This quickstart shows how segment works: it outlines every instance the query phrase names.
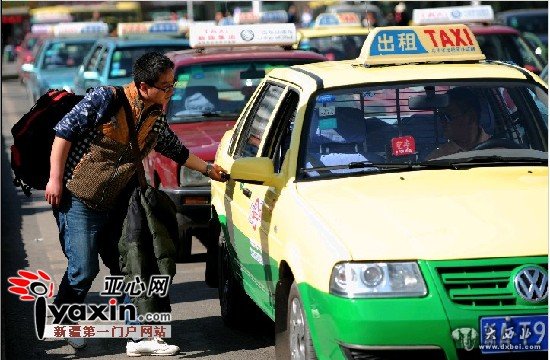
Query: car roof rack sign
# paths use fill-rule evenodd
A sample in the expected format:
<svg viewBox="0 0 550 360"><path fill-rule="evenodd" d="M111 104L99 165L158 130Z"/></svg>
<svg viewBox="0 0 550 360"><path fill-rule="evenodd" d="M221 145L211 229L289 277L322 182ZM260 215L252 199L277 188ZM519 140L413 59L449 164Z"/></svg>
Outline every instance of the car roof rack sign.
<svg viewBox="0 0 550 360"><path fill-rule="evenodd" d="M57 24L54 28L54 36L73 36L96 35L104 35L108 34L108 25L103 22L71 22L67 23L61 23Z"/></svg>
<svg viewBox="0 0 550 360"><path fill-rule="evenodd" d="M189 39L191 48L201 48L227 46L229 47L242 46L254 46L269 45L290 46L294 44L297 38L295 25L291 23L271 24L229 25L225 26L212 26L195 24L189 27Z"/></svg>
<svg viewBox="0 0 550 360"><path fill-rule="evenodd" d="M157 21L155 22L145 22L119 23L117 26L117 36L121 38L135 37L168 36L181 36L186 32L189 25L189 22L173 21Z"/></svg>
<svg viewBox="0 0 550 360"><path fill-rule="evenodd" d="M478 5L476 6L463 6L449 7L435 8L413 9L413 17L412 21L414 25L444 24L457 23L490 23L494 22L494 13L491 5Z"/></svg>
<svg viewBox="0 0 550 360"><path fill-rule="evenodd" d="M378 27L372 30L365 41L358 59L364 66L393 65L416 63L459 62L485 60L485 56L482 52L476 39L469 27L463 24L451 24L447 25L411 26Z"/></svg>

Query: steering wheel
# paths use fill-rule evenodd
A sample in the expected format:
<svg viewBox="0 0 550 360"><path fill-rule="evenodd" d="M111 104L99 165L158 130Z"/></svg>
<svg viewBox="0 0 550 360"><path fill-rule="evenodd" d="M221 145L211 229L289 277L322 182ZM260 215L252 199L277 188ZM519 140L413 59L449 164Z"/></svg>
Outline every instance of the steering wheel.
<svg viewBox="0 0 550 360"><path fill-rule="evenodd" d="M472 149L475 150L481 150L497 148L519 149L523 149L523 146L511 140L503 138L492 138L488 140L479 144Z"/></svg>

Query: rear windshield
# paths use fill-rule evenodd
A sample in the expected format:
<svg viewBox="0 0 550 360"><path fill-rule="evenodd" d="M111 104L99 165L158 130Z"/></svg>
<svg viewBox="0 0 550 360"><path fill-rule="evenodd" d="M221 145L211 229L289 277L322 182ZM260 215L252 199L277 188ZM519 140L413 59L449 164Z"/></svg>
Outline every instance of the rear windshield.
<svg viewBox="0 0 550 360"><path fill-rule="evenodd" d="M343 60L354 59L358 57L361 51L363 45L366 39L367 35L345 35L341 36L316 37L302 40L299 46L300 49L313 51L324 55L329 60Z"/></svg>
<svg viewBox="0 0 550 360"><path fill-rule="evenodd" d="M484 53L488 60L496 60L512 62L520 66L527 68L535 73L540 74L544 65L528 44L521 38L512 34L490 34L485 35L476 35L476 37L483 53Z"/></svg>
<svg viewBox="0 0 550 360"><path fill-rule="evenodd" d="M548 34L548 15L541 14L539 15L522 15L512 16L507 18L507 25L515 28L522 32L530 32L538 34Z"/></svg>
<svg viewBox="0 0 550 360"><path fill-rule="evenodd" d="M306 143L302 147L301 176L307 178L350 174L360 172L381 172L404 168L412 170L416 167L455 164L474 157L483 165L500 164L513 164L519 162L545 163L548 155L548 99L546 90L533 84L500 81L492 83L437 83L353 88L319 93L310 107L308 121L304 125Z"/></svg>
<svg viewBox="0 0 550 360"><path fill-rule="evenodd" d="M44 50L44 55L40 69L66 68L73 68L82 64L84 58L93 46L94 41L83 43L59 42L50 43Z"/></svg>
<svg viewBox="0 0 550 360"><path fill-rule="evenodd" d="M235 119L239 114L265 75L272 69L311 62L311 60L299 59L295 60L282 60L252 61L212 64L197 64L176 69L176 82L173 94L169 102L167 110L167 118L169 122L186 122L197 121L197 119L206 120L213 115L226 116Z"/></svg>
<svg viewBox="0 0 550 360"><path fill-rule="evenodd" d="M155 51L162 53L166 53L172 51L188 49L190 46L177 44L171 45L164 45L160 46L158 45L150 44L146 46L117 48L116 48L113 53L109 71L109 78L112 79L128 77L132 76L132 68L135 61L146 52Z"/></svg>

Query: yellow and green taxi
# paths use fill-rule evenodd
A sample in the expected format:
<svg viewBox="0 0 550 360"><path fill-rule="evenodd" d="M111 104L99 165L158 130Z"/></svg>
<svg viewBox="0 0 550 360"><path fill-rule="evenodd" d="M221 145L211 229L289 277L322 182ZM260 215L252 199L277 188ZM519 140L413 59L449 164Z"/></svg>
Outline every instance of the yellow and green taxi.
<svg viewBox="0 0 550 360"><path fill-rule="evenodd" d="M206 266L217 266L222 319L229 325L240 325L258 307L275 322L277 358L308 359L503 359L547 359L548 339L548 88L537 75L512 64L486 60L468 26L458 24L403 27L380 27L371 31L358 59L308 64L273 70L263 79L232 130L223 135L215 160L232 174L228 182L211 184L213 212L219 223L217 264L211 261ZM466 146L455 134L468 129L477 141Z"/></svg>
<svg viewBox="0 0 550 360"><path fill-rule="evenodd" d="M297 43L295 47L302 50L308 50L317 52L324 55L329 60L346 60L356 58L359 54L370 29L362 26L360 21L356 14L352 13L342 13L338 14L328 13L323 13L318 16L313 27L299 29Z"/></svg>

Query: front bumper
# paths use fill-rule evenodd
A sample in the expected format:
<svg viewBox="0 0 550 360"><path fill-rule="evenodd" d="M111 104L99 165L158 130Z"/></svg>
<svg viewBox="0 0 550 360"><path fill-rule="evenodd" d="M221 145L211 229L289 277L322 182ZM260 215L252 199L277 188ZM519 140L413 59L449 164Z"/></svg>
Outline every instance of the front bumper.
<svg viewBox="0 0 550 360"><path fill-rule="evenodd" d="M203 187L193 187L173 189L162 189L172 200L176 206L177 212L183 216L186 227L199 228L205 228L207 225L211 217L211 197L210 186L205 186Z"/></svg>
<svg viewBox="0 0 550 360"><path fill-rule="evenodd" d="M387 360L409 358L437 360L490 359L547 359L547 351L539 351L483 355L479 349L479 344L482 332L479 327L481 317L500 317L526 315L546 315L548 311L547 302L539 305L527 305L506 303L494 304L467 304L450 298L448 291L439 279L444 271L460 269L466 273L471 269L478 269L485 266L502 271L506 268L514 269L526 263L543 265L548 262L546 257L536 257L499 261L495 259L481 261L475 260L468 262L419 262L429 290L428 296L417 298L388 298L348 299L322 292L304 283L298 285L306 313L318 359L363 359L378 358ZM471 343L465 343L463 339L453 339L453 331L458 329L473 329L478 334Z"/></svg>

